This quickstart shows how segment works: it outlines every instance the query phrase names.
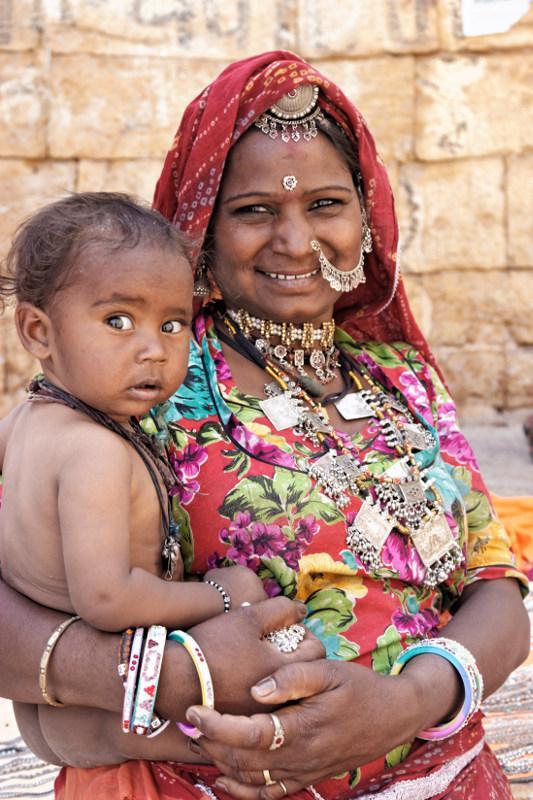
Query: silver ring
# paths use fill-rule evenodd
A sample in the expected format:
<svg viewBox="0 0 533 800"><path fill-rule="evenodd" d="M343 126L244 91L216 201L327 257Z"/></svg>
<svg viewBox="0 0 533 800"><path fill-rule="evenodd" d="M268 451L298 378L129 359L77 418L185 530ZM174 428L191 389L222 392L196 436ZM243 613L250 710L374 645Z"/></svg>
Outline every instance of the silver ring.
<svg viewBox="0 0 533 800"><path fill-rule="evenodd" d="M273 644L283 653L290 653L297 649L300 642L304 639L306 631L304 626L298 624L294 624L287 627L280 628L265 635L264 638Z"/></svg>
<svg viewBox="0 0 533 800"><path fill-rule="evenodd" d="M272 741L269 747L269 751L275 750L279 748L284 744L285 738L285 732L281 722L275 714L271 713L270 716L274 725L274 729Z"/></svg>
<svg viewBox="0 0 533 800"><path fill-rule="evenodd" d="M284 794L284 796L288 795L288 791L284 783L281 780L277 782L283 790Z"/></svg>
<svg viewBox="0 0 533 800"><path fill-rule="evenodd" d="M264 769L262 770L265 783L266 786L274 785L277 782L273 780L268 769Z"/></svg>

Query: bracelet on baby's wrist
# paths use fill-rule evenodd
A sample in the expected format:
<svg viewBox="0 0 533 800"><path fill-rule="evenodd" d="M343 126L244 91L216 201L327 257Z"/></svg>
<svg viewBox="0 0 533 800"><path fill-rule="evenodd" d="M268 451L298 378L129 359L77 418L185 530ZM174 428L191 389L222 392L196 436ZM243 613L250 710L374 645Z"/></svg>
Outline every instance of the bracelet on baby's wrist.
<svg viewBox="0 0 533 800"><path fill-rule="evenodd" d="M203 581L204 583L211 586L217 590L221 596L223 601L223 609L224 613L228 613L231 607L231 600L230 596L223 587L218 583L213 580L208 579Z"/></svg>

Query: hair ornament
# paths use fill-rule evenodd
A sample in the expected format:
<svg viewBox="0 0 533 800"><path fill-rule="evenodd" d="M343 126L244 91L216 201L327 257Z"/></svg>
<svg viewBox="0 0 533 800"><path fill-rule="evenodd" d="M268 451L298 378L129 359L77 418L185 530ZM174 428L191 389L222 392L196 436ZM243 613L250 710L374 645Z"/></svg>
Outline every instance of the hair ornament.
<svg viewBox="0 0 533 800"><path fill-rule="evenodd" d="M254 125L259 128L261 132L273 139L281 138L286 143L292 140L296 142L303 138L305 142L317 137L316 119L323 119L323 115L318 105L319 90L318 86L307 83L294 88L280 98L274 105L255 120Z"/></svg>

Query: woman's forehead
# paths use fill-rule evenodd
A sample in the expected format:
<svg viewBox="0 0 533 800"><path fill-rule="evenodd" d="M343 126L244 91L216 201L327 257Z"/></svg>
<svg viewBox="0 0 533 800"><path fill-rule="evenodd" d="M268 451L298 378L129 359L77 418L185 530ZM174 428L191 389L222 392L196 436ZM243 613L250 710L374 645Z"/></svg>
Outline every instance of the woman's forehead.
<svg viewBox="0 0 533 800"><path fill-rule="evenodd" d="M270 181L279 181L283 175L299 173L300 177L314 178L321 183L326 179L343 178L351 177L349 168L342 156L325 134L320 133L310 141L284 142L279 139L272 139L259 131L250 130L233 147L227 162L220 192L225 194L236 186L242 187Z"/></svg>

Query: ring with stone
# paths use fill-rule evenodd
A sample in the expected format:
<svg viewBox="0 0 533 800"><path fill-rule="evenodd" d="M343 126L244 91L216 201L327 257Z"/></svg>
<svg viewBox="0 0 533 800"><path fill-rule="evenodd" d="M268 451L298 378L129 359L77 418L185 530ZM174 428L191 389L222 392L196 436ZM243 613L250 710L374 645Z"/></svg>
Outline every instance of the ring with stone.
<svg viewBox="0 0 533 800"><path fill-rule="evenodd" d="M285 732L281 722L279 718L275 714L271 713L270 716L274 725L274 729L272 741L269 747L269 750L275 750L279 748L284 744L285 738Z"/></svg>
<svg viewBox="0 0 533 800"><path fill-rule="evenodd" d="M268 769L264 769L262 770L265 783L266 786L274 785L277 782L272 779L272 778Z"/></svg>
<svg viewBox="0 0 533 800"><path fill-rule="evenodd" d="M297 649L300 642L304 639L306 631L304 626L298 624L295 624L272 631L263 637L273 644L283 653L290 653Z"/></svg>

